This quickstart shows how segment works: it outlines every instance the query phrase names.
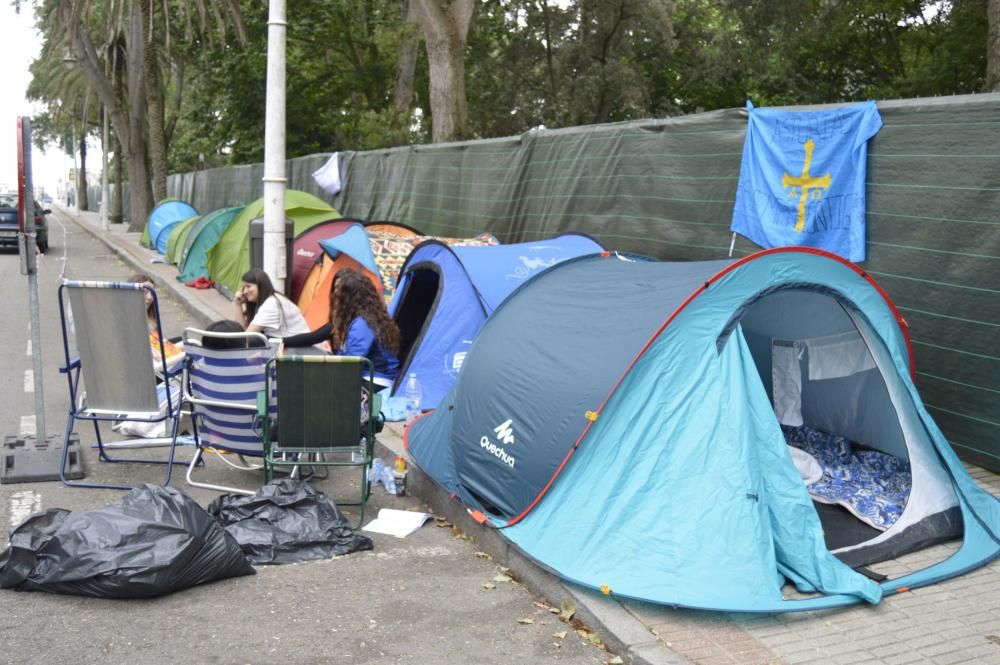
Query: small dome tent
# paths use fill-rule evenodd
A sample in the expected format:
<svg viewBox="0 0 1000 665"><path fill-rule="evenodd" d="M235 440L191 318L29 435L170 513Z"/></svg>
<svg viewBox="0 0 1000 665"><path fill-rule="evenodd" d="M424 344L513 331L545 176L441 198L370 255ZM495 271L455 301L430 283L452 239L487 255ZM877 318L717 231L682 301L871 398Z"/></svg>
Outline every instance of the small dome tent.
<svg viewBox="0 0 1000 665"><path fill-rule="evenodd" d="M180 255L187 237L194 226L202 217L196 216L187 219L173 226L170 230L166 245L166 250L163 254L169 263L179 265Z"/></svg>
<svg viewBox="0 0 1000 665"><path fill-rule="evenodd" d="M681 263L631 262L612 257L586 257L565 262L527 282L498 308L476 338L456 383L438 409L411 424L404 440L416 464L490 523L513 545L566 579L621 596L686 607L728 611L783 612L879 601L884 596L959 575L1000 555L1000 502L975 484L924 407L912 380L912 357L905 323L886 294L860 268L820 250L780 247L736 261ZM878 583L854 569L955 537L963 538L960 548L946 559ZM851 478L854 488L835 501L815 488L835 478ZM804 452L821 466L820 479L794 462ZM786 580L811 597L790 600L781 591ZM853 473L838 475L838 458L821 451L844 453ZM873 526L867 503L894 519Z"/></svg>
<svg viewBox="0 0 1000 665"><path fill-rule="evenodd" d="M214 247L228 227L239 215L245 206L237 206L218 209L202 216L190 229L184 241L178 264L180 273L177 277L178 281L189 282L196 280L200 277L209 278L208 262L207 253Z"/></svg>
<svg viewBox="0 0 1000 665"><path fill-rule="evenodd" d="M346 268L362 271L373 283L380 294L382 289L380 277L373 253L368 233L362 223L351 223L340 234L320 240L318 244L323 253L321 259L308 274L298 301L299 306L310 328L317 328L330 321L330 292L335 275L340 270Z"/></svg>
<svg viewBox="0 0 1000 665"><path fill-rule="evenodd" d="M161 254L165 253L169 231L177 224L185 220L198 216L198 211L186 202L176 199L167 199L162 201L151 211L145 228L140 240L142 245L158 250Z"/></svg>
<svg viewBox="0 0 1000 665"><path fill-rule="evenodd" d="M407 374L417 373L422 388L421 407L434 409L454 382L473 339L493 310L516 288L534 275L558 263L577 256L602 252L604 248L592 238L581 234L568 233L535 242L489 246L452 246L433 240L422 243L413 250L400 270L397 288L390 310L401 331L400 370L394 390L401 393Z"/></svg>
<svg viewBox="0 0 1000 665"><path fill-rule="evenodd" d="M238 216L227 228L217 243L208 251L208 268L211 279L215 281L216 288L228 297L232 296L239 287L241 278L250 267L249 244L249 224L263 214L264 199L260 198L245 207ZM285 215L294 222L293 235L297 236L313 226L325 221L342 216L324 201L315 196L301 191L288 189L285 193Z"/></svg>
<svg viewBox="0 0 1000 665"><path fill-rule="evenodd" d="M353 224L358 223L358 220L348 219L335 219L323 222L308 229L294 239L292 265L289 270L291 276L288 291L289 298L294 301L298 300L312 270L321 262L323 253L319 243L323 240L337 236L344 232Z"/></svg>

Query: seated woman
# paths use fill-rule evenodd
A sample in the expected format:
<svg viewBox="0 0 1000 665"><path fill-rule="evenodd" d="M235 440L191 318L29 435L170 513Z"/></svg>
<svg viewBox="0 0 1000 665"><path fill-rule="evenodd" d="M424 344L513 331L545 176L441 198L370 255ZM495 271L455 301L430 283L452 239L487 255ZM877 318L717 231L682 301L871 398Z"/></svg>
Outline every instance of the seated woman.
<svg viewBox="0 0 1000 665"><path fill-rule="evenodd" d="M283 340L284 346L292 348L313 345L328 339L336 355L362 356L370 359L374 366L376 384L384 387L391 387L399 369L398 353L400 341L400 332L395 322L389 315L384 302L369 279L352 269L342 269L336 273L330 295L330 321L316 331L287 337Z"/></svg>
<svg viewBox="0 0 1000 665"><path fill-rule="evenodd" d="M156 372L159 373L163 372L161 357L166 356L167 370L174 368L184 357L184 350L180 338L172 338L162 342L163 351L161 356L161 342L156 322L156 315L153 308L154 299L151 290L143 290L145 304L151 351ZM135 274L127 280L132 283L143 284L154 290L155 286L151 277L144 274Z"/></svg>
<svg viewBox="0 0 1000 665"><path fill-rule="evenodd" d="M247 338L242 336L236 337L224 337L207 335L202 338L202 348L217 350L224 349L252 348L263 345L263 340L255 337ZM228 319L223 319L212 322L205 328L205 332L230 334L246 332L240 324Z"/></svg>
<svg viewBox="0 0 1000 665"><path fill-rule="evenodd" d="M285 337L309 332L309 327L297 306L287 298L275 290L269 277L263 270L252 269L242 276L242 284L234 299L234 320L238 322L246 332L260 332L269 337Z"/></svg>

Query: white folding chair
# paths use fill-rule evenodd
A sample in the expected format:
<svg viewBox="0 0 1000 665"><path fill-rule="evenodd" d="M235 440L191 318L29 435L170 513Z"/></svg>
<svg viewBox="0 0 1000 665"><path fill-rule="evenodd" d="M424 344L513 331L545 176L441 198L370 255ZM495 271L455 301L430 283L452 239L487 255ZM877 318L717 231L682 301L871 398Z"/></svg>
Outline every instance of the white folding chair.
<svg viewBox="0 0 1000 665"><path fill-rule="evenodd" d="M160 406L154 360L162 367L170 367L163 345L151 355L150 332L156 332L159 339L164 339L155 290L144 284L117 282L63 280L58 291L65 363L59 370L67 376L70 396L70 404L64 440L60 477L64 484L77 487L131 489L131 485L72 482L66 476L70 437L78 420L93 421L99 458L103 463L166 464L165 485L169 484L175 452L180 401L167 391L165 412ZM122 420L147 423L167 421L171 427L169 452L166 460L127 459L110 456L101 435L100 422ZM152 293L154 320L152 331L146 316L145 295ZM182 370L176 366L162 373L163 380L169 381Z"/></svg>

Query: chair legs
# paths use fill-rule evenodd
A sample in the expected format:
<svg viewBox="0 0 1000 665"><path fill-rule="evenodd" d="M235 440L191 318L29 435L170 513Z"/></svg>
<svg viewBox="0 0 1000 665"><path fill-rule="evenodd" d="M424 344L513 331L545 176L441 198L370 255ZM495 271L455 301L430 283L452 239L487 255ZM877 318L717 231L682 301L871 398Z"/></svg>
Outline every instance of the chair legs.
<svg viewBox="0 0 1000 665"><path fill-rule="evenodd" d="M298 453L284 459L276 460L271 455L265 456L266 482L271 482L276 469L289 468L290 477L300 477L301 467L345 467L350 466L360 469L360 498L356 500L342 500L332 497L338 507L347 506L359 506L359 516L354 528L360 528L364 523L367 502L371 492L371 485L368 479L369 471L371 467L371 455L369 455L364 463L345 464L342 462L330 461L326 458L324 453Z"/></svg>
<svg viewBox="0 0 1000 665"><path fill-rule="evenodd" d="M223 492L236 493L243 495L250 496L254 494L254 491L238 488L195 481L192 476L194 469L203 458L204 450L203 446L197 445L196 452L189 465L186 474L186 482L191 486Z"/></svg>
<svg viewBox="0 0 1000 665"><path fill-rule="evenodd" d="M165 465L166 471L163 486L169 485L172 473L176 449L176 437L180 419L179 415L172 418L171 444L168 451L168 460L150 460L118 458L110 456L105 448L100 429L99 420L92 418L82 418L93 421L99 461L114 464L126 463L131 464ZM67 477L67 467L69 451L69 442L76 423L79 418L71 411L68 417L63 439L63 449L59 472L60 478L64 485L71 487L131 490L133 485L109 483L91 483L72 481Z"/></svg>

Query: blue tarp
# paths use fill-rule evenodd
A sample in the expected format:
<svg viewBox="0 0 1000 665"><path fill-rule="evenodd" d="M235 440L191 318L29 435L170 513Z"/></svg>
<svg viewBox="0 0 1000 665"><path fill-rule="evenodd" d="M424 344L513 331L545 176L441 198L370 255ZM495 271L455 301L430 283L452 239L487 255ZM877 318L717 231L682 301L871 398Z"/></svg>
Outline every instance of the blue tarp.
<svg viewBox="0 0 1000 665"><path fill-rule="evenodd" d="M920 402L911 377L908 344L895 308L864 273L826 253L800 249L766 251L737 262L664 263L628 262L612 257L584 257L566 262L533 279L497 308L472 345L456 383L437 409L408 427L404 441L415 464L471 508L480 511L517 548L564 578L615 595L680 606L729 611L780 612L879 602L882 596L966 572L1000 555L1000 501L976 486ZM821 520L788 451L763 375L769 372L771 341L762 342L759 329L744 331L754 303L787 294L806 308L781 310L779 326L790 335L812 334L826 323L811 308L863 331L876 365L858 378L833 379L845 394L873 376L895 406L878 413L882 430L895 433L926 487L937 487L910 499L914 511L926 514L893 532L883 532L878 542L902 541L950 511L960 510L965 541L957 554L924 570L878 584L856 572L827 549ZM803 600L784 599L782 587L787 579L801 591L820 594ZM852 408L849 394L835 408Z"/></svg>
<svg viewBox="0 0 1000 665"><path fill-rule="evenodd" d="M400 325L403 335L404 354L394 392L400 395L406 376L416 372L422 388L422 409L435 408L458 376L464 357L477 333L494 309L511 293L535 275L567 259L603 251L603 247L588 236L570 233L537 242L491 246L447 246L437 241L428 241L415 248L402 267L395 296L389 310Z"/></svg>

